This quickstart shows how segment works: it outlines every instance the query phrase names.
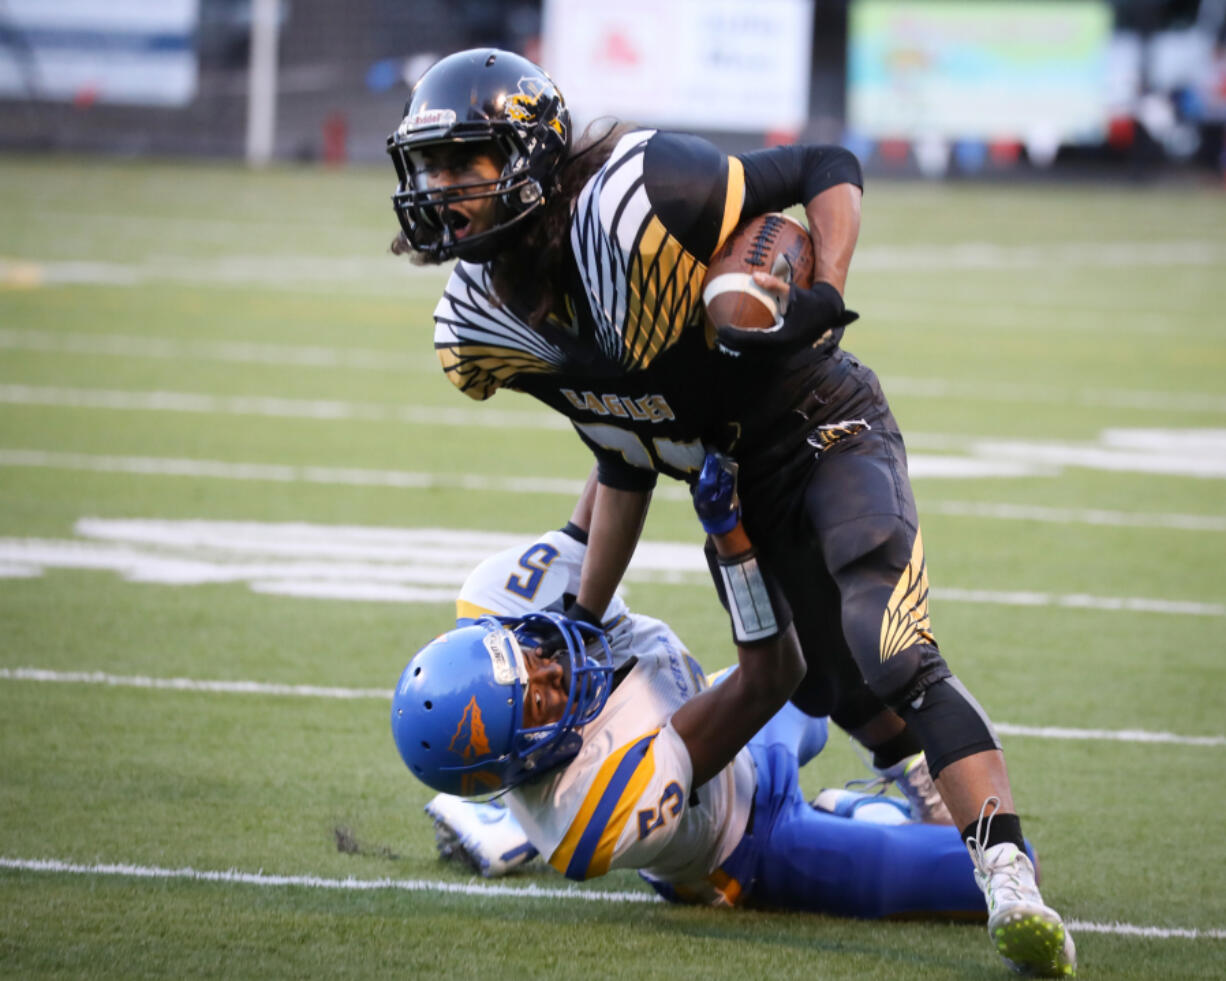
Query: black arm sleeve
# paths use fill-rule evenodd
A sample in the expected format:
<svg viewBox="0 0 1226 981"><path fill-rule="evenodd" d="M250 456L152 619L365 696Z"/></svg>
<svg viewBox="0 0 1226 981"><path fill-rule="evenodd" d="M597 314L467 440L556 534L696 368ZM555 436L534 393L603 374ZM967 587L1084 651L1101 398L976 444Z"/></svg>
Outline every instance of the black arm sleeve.
<svg viewBox="0 0 1226 981"><path fill-rule="evenodd" d="M659 474L623 464L620 460L613 459L606 453L601 453L596 455L598 460L598 483L618 490L644 492L654 490Z"/></svg>
<svg viewBox="0 0 1226 981"><path fill-rule="evenodd" d="M744 216L754 216L768 212L784 210L796 204L806 204L823 191L843 183L850 183L862 188L862 176L859 162L853 153L841 147L829 145L790 145L753 151L739 156L744 168L745 186Z"/></svg>
<svg viewBox="0 0 1226 981"><path fill-rule="evenodd" d="M706 259L718 247L727 209L741 204L728 201L729 160L727 156L707 140L689 134L658 132L646 146L643 165L643 179L651 204L663 225L691 255Z"/></svg>

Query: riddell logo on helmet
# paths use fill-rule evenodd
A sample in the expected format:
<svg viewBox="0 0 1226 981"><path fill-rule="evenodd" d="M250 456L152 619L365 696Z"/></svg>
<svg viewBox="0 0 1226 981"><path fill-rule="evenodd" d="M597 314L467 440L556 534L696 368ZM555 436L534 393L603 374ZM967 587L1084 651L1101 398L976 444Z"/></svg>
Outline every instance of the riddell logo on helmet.
<svg viewBox="0 0 1226 981"><path fill-rule="evenodd" d="M422 128L441 126L452 126L456 120L456 114L453 109L443 109L427 109L421 110L411 118L406 118L401 125L401 131L406 132Z"/></svg>
<svg viewBox="0 0 1226 981"><path fill-rule="evenodd" d="M483 722L482 715L474 695L466 706L448 749L467 761L490 755L491 751Z"/></svg>

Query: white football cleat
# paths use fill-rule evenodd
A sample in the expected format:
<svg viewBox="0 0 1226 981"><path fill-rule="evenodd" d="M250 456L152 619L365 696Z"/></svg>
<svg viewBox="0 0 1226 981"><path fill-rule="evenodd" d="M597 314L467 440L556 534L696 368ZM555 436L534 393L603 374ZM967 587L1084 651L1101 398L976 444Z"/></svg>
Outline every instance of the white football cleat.
<svg viewBox="0 0 1226 981"><path fill-rule="evenodd" d="M425 811L434 821L436 843L440 858L462 860L485 877L500 877L534 858L538 853L510 811L502 803L469 801L461 797L440 793L426 805Z"/></svg>
<svg viewBox="0 0 1226 981"><path fill-rule="evenodd" d="M1014 971L1025 976L1054 978L1071 977L1076 971L1075 945L1059 914L1044 903L1037 887L1034 868L1029 858L1012 843L1006 842L984 849L977 837L966 840L974 864L976 881L985 897L988 911L988 932L997 950ZM999 807L998 798L989 797L981 810L977 832L985 839L992 814L984 825L984 810L993 802Z"/></svg>
<svg viewBox="0 0 1226 981"><path fill-rule="evenodd" d="M912 823L912 813L908 802L900 798L840 788L824 788L811 803L814 808L839 816L873 823L893 825Z"/></svg>
<svg viewBox="0 0 1226 981"><path fill-rule="evenodd" d="M910 803L912 813L917 821L922 823L954 825L953 819L937 789L929 771L925 756L922 752L906 758L886 769L873 768L879 777L894 783Z"/></svg>

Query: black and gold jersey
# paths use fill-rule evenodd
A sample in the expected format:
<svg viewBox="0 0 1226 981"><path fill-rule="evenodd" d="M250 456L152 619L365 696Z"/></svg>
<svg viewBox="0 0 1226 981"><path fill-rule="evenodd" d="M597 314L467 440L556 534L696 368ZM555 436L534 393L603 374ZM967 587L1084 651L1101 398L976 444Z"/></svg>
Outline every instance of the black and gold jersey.
<svg viewBox="0 0 1226 981"><path fill-rule="evenodd" d="M586 183L573 205L564 317L553 316L534 328L494 297L487 266L458 262L435 311L435 347L445 372L455 386L474 399L486 399L502 387L529 393L568 417L599 460L602 482L627 489L649 489L659 472L688 481L700 470L706 445L729 445L730 414L727 393L746 390L744 365L718 349L702 314L701 289L708 261L742 220L746 197L746 166L699 137L638 129L622 136L604 166Z"/></svg>

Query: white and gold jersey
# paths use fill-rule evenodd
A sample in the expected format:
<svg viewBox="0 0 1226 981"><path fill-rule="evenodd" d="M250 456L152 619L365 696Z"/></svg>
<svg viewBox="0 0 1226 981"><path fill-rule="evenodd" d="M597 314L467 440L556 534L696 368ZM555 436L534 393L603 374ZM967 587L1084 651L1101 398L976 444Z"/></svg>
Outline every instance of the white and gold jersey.
<svg viewBox="0 0 1226 981"><path fill-rule="evenodd" d="M699 138L640 129L623 135L605 164L584 187L574 204L565 292L565 318L556 315L534 328L494 297L487 266L458 262L435 310L435 347L445 372L456 387L475 399L485 399L504 386L530 394L568 417L599 459L631 473L624 479L654 482L656 472L687 479L702 466L704 439L711 442L722 415L718 379L731 359L719 354L702 315L701 287L709 259L740 221L744 192L743 165Z"/></svg>
<svg viewBox="0 0 1226 981"><path fill-rule="evenodd" d="M615 868L641 869L646 875L683 886L690 883L700 888L740 841L744 833L755 788L754 766L748 750L742 750L732 763L696 791L692 787L692 766L686 746L668 721L674 712L707 684L699 667L663 623L654 634L640 635L632 667L617 686L598 718L583 729L583 747L575 759L540 779L514 788L505 799L532 843L556 870L575 880L597 877Z"/></svg>
<svg viewBox="0 0 1226 981"><path fill-rule="evenodd" d="M702 890L707 877L737 844L743 834L754 789L753 765L745 749L728 768L693 793L689 752L667 721L679 706L707 686L702 669L667 623L629 611L621 597L615 597L604 618L615 668L630 665L597 719L583 730L583 747L576 759L538 781L513 789L506 798L533 845L560 871L577 880L600 875L615 867L642 868L651 875ZM464 621L486 614L519 616L557 604L565 593L576 593L586 545L570 529L547 532L528 545L506 549L482 561L467 578L457 600L457 620Z"/></svg>

